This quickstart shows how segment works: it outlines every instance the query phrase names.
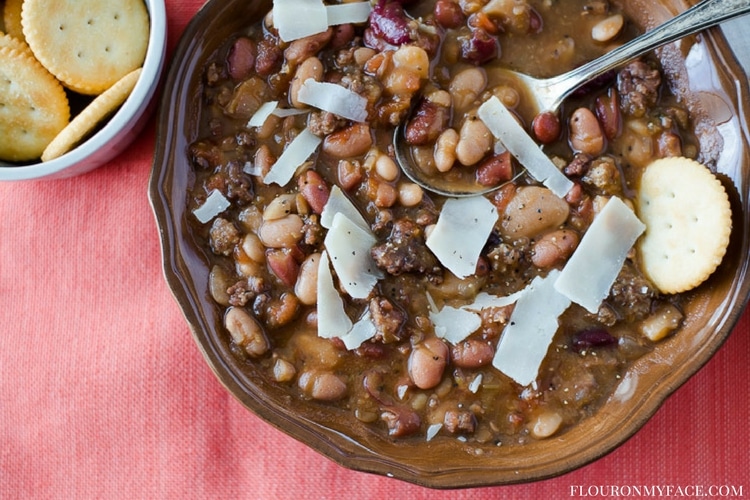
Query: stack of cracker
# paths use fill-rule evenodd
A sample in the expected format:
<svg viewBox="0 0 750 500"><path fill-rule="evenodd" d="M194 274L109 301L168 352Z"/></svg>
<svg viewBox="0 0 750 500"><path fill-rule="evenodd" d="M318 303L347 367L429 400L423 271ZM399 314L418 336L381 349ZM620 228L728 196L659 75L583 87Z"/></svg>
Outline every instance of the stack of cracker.
<svg viewBox="0 0 750 500"><path fill-rule="evenodd" d="M146 54L150 27L148 12L143 0L5 0L2 10L2 27L7 34L0 33L0 153L0 159L13 162L47 161L63 155L85 139L100 123L124 102L135 86ZM92 100L82 111L71 119L69 99L71 93L91 96Z"/></svg>

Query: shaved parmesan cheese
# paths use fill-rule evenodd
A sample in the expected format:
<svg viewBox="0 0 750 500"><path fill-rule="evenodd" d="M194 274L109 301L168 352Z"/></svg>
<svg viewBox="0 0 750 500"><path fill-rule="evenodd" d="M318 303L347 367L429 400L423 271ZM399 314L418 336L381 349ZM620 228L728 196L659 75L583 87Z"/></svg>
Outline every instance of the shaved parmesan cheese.
<svg viewBox="0 0 750 500"><path fill-rule="evenodd" d="M203 204L192 212L201 223L206 223L225 210L230 206L230 202L226 199L220 191L213 189Z"/></svg>
<svg viewBox="0 0 750 500"><path fill-rule="evenodd" d="M287 147L271 168L262 181L266 184L276 183L281 186L286 185L292 178L297 168L303 164L315 151L322 141L322 140L307 129L304 129Z"/></svg>
<svg viewBox="0 0 750 500"><path fill-rule="evenodd" d="M327 14L327 21L329 26L339 25L351 23L362 23L367 21L372 9L370 3L366 1L358 2L332 5L326 6Z"/></svg>
<svg viewBox="0 0 750 500"><path fill-rule="evenodd" d="M554 287L571 300L593 313L597 312L602 301L607 297L612 286L624 263L626 256L641 233L645 230L645 226L625 203L617 197L612 197L596 217L573 254L566 264Z"/></svg>
<svg viewBox="0 0 750 500"><path fill-rule="evenodd" d="M277 117L284 118L290 116L295 116L309 113L309 110L304 109L288 108L276 108L272 114Z"/></svg>
<svg viewBox="0 0 750 500"><path fill-rule="evenodd" d="M299 102L310 105L319 109L333 113L343 118L357 122L364 122L367 118L367 99L364 97L340 85L326 82L318 82L311 78L303 81L298 94L298 98Z"/></svg>
<svg viewBox="0 0 750 500"><path fill-rule="evenodd" d="M320 258L318 270L317 293L318 300L317 305L317 318L318 336L324 338L330 338L342 336L348 333L351 329L353 325L351 320L345 312L344 302L334 284L330 268L330 261L327 253L323 251Z"/></svg>
<svg viewBox="0 0 750 500"><path fill-rule="evenodd" d="M274 0L272 12L274 25L278 31L282 41L288 42L326 31L328 27L328 12L322 0Z"/></svg>
<svg viewBox="0 0 750 500"><path fill-rule="evenodd" d="M262 126L270 115L277 109L278 101L265 102L267 103L262 104L249 120L247 126L250 127L258 127Z"/></svg>
<svg viewBox="0 0 750 500"><path fill-rule="evenodd" d="M481 105L478 111L478 115L492 133L528 171L534 178L543 184L559 197L564 197L573 186L573 182L564 175L550 160L516 120L512 113L505 107L497 97L494 96Z"/></svg>
<svg viewBox="0 0 750 500"><path fill-rule="evenodd" d="M260 165L255 164L251 163L253 162L247 161L244 166L242 171L250 175L257 176L261 176L262 174L262 169Z"/></svg>
<svg viewBox="0 0 750 500"><path fill-rule="evenodd" d="M370 232L369 225L356 207L341 189L341 188L334 184L331 189L328 201L324 207L320 217L320 223L325 229L330 229L333 222L334 216L338 213L344 214L348 219L356 224L366 231Z"/></svg>
<svg viewBox="0 0 750 500"><path fill-rule="evenodd" d="M569 306L571 302L568 298L557 292L554 285L561 271L554 270L545 278L539 277L535 278L517 302L508 324L501 335L493 361L493 366L523 386L527 386L535 381L540 366L546 354L550 344L559 326L559 317Z"/></svg>
<svg viewBox="0 0 750 500"><path fill-rule="evenodd" d="M355 323L351 329L347 334L340 337L348 350L352 350L358 348L364 342L374 337L377 331L377 330L368 309L361 319Z"/></svg>
<svg viewBox="0 0 750 500"><path fill-rule="evenodd" d="M462 307L464 309L477 312L489 308L504 307L512 304L518 301L518 299L522 296L526 289L524 289L507 296L498 296L489 294L485 292L479 293L475 298L473 302Z"/></svg>
<svg viewBox="0 0 750 500"><path fill-rule="evenodd" d="M344 290L353 298L363 299L368 297L373 288L382 276L371 255L371 250L377 240L370 232L365 230L341 213L336 213L334 217L330 228L324 242L335 271Z"/></svg>
<svg viewBox="0 0 750 500"><path fill-rule="evenodd" d="M426 240L426 244L444 266L459 278L464 278L475 273L479 256L497 220L497 209L490 201L481 196L453 199L446 200L434 229Z"/></svg>
<svg viewBox="0 0 750 500"><path fill-rule="evenodd" d="M434 326L436 336L442 338L455 345L467 338L467 337L480 328L481 324L481 318L477 313L461 308L457 308L449 306L445 306L438 312L430 312L429 317Z"/></svg>

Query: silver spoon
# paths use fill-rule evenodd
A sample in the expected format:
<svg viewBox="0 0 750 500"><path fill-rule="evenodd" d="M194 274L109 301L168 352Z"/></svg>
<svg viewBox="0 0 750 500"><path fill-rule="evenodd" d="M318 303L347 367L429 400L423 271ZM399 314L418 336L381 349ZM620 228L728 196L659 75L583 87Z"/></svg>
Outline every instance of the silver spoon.
<svg viewBox="0 0 750 500"><path fill-rule="evenodd" d="M561 75L541 80L508 69L502 72L525 86L525 96L532 99L531 105L539 112L548 111L555 112L565 98L582 85L623 64L657 48L730 19L750 12L750 0L704 0L659 26L645 33L590 62ZM432 176L428 176L412 162L409 146L404 141L403 124L394 131L394 147L396 158L402 170L413 182L434 193L453 197L470 196L487 193L499 188L504 184L489 187L476 184L471 186L464 184L457 186L443 174ZM522 170L514 179L523 174Z"/></svg>

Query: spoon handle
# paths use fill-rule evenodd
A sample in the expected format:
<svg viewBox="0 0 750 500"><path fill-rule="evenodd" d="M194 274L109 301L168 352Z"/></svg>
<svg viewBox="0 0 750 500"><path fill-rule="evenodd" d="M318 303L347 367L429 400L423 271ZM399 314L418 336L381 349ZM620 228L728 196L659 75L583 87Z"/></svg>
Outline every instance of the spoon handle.
<svg viewBox="0 0 750 500"><path fill-rule="evenodd" d="M626 62L666 44L715 25L734 17L750 12L750 0L704 0L675 17L625 44L588 63L559 76L548 79L547 90L548 102L545 109L555 109L566 96L581 85Z"/></svg>

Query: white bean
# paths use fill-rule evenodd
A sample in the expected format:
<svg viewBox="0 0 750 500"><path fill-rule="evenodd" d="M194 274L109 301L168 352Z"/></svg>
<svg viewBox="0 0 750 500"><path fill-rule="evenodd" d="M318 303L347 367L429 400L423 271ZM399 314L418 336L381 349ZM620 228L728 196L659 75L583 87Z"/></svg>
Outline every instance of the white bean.
<svg viewBox="0 0 750 500"><path fill-rule="evenodd" d="M403 182L398 187L398 198L401 205L405 207L412 207L421 203L424 194L422 188L417 184L409 182Z"/></svg>
<svg viewBox="0 0 750 500"><path fill-rule="evenodd" d="M260 356L266 353L270 347L269 342L259 322L244 309L237 307L230 307L225 314L224 320L226 328L235 343L243 347L246 352L252 356Z"/></svg>
<svg viewBox="0 0 750 500"><path fill-rule="evenodd" d="M591 35L594 40L600 42L606 42L615 38L620 32L624 24L624 20L622 14L615 14L597 23L592 29L592 33Z"/></svg>
<svg viewBox="0 0 750 500"><path fill-rule="evenodd" d="M268 248L290 248L300 240L302 236L303 221L299 215L295 214L290 214L282 218L264 222L261 226L258 233L261 242Z"/></svg>
<svg viewBox="0 0 750 500"><path fill-rule="evenodd" d="M473 165L480 161L492 148L493 142L493 136L485 124L475 115L471 115L466 119L462 125L456 150L456 157L461 164L467 166Z"/></svg>
<svg viewBox="0 0 750 500"><path fill-rule="evenodd" d="M448 128L440 134L436 142L434 156L435 166L439 172L447 172L452 168L456 160L456 148L459 141L459 134L452 128Z"/></svg>
<svg viewBox="0 0 750 500"><path fill-rule="evenodd" d="M318 270L320 257L320 253L315 253L308 256L301 265L298 277L295 286L295 293L302 304L309 305L313 305L317 303L317 292Z"/></svg>
<svg viewBox="0 0 750 500"><path fill-rule="evenodd" d="M487 84L487 76L483 69L477 68L468 68L456 74L450 83L449 90L452 96L455 107L459 111L464 110L471 106L485 88Z"/></svg>
<svg viewBox="0 0 750 500"><path fill-rule="evenodd" d="M375 163L375 171L384 181L395 181L399 174L399 168L393 159L388 154L379 154Z"/></svg>

